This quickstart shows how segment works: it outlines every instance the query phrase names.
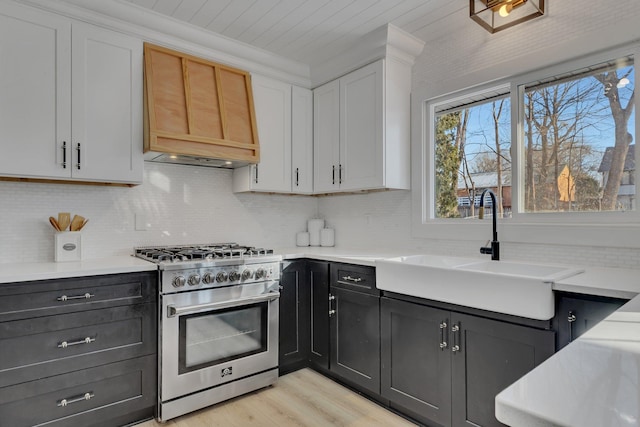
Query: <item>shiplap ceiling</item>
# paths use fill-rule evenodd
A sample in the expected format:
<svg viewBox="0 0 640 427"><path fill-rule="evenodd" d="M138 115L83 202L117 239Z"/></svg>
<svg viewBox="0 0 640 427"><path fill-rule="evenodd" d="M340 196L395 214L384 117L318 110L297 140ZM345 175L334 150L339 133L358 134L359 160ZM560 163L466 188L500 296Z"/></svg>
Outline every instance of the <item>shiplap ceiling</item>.
<svg viewBox="0 0 640 427"><path fill-rule="evenodd" d="M387 23L391 23L425 41L440 33L444 22L453 15L467 14L468 2L461 0L125 0L136 6L141 7L263 49L302 63L313 65L324 61L348 48L361 36Z"/></svg>

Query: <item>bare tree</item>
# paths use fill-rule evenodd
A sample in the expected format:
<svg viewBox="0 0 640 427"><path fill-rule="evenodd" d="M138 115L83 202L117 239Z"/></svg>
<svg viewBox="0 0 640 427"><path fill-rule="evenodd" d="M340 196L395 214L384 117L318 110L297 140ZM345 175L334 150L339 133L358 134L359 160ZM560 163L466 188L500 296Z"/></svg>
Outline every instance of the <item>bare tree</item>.
<svg viewBox="0 0 640 427"><path fill-rule="evenodd" d="M627 127L634 105L635 89L632 93L625 108L622 106L619 94L618 85L621 79L626 77L633 71L629 71L623 76L619 77L616 70L597 74L594 77L604 86L604 94L608 100L615 127L615 141L608 178L603 191L602 210L615 210L619 188L624 170L624 166L629 146L633 140L632 135L627 132Z"/></svg>
<svg viewBox="0 0 640 427"><path fill-rule="evenodd" d="M504 103L504 98L499 101L500 102L494 101L492 104L492 113L494 128L494 135L496 159L497 187L497 200L499 211L499 217L504 217L502 179L502 159L499 130L499 122Z"/></svg>

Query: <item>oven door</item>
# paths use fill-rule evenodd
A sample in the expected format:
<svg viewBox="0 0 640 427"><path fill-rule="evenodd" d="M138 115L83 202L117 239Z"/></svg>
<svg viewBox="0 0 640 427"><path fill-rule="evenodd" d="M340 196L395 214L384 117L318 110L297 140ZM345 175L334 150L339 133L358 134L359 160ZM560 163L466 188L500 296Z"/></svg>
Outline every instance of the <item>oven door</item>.
<svg viewBox="0 0 640 427"><path fill-rule="evenodd" d="M162 302L160 340L160 363L161 367L160 398L163 402L191 393L236 380L278 367L278 282L267 282L163 295Z"/></svg>

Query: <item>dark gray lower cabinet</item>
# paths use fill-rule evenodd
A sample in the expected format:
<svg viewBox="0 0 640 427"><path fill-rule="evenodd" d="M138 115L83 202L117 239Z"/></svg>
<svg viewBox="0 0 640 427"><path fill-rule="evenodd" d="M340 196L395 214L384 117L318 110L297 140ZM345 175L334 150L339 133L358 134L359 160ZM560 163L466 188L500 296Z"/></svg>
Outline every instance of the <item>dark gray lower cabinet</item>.
<svg viewBox="0 0 640 427"><path fill-rule="evenodd" d="M331 319L331 347L330 370L334 373L367 390L376 394L380 394L380 325L379 304L380 298L377 296L331 286L330 296L334 297Z"/></svg>
<svg viewBox="0 0 640 427"><path fill-rule="evenodd" d="M629 300L624 299L585 295L561 292L556 292L555 296L556 302L556 314L553 320L553 328L557 331L556 344L556 350L558 351L616 310Z"/></svg>
<svg viewBox="0 0 640 427"><path fill-rule="evenodd" d="M382 395L401 410L406 409L422 422L447 426L503 426L495 418L495 395L524 375L554 353L555 332L460 313L384 297L381 303L382 367Z"/></svg>
<svg viewBox="0 0 640 427"><path fill-rule="evenodd" d="M279 316L279 370L281 375L296 369L303 365L306 365L309 355L310 340L309 336L310 326L310 289L306 281L307 269L307 263L303 261L283 262L280 283Z"/></svg>
<svg viewBox="0 0 640 427"><path fill-rule="evenodd" d="M15 283L0 284L0 425L15 427L42 425L61 427L117 427L154 416L157 396L157 272L146 272Z"/></svg>
<svg viewBox="0 0 640 427"><path fill-rule="evenodd" d="M448 348L441 347L441 343L448 345L445 341L447 322L451 312L384 297L381 300L381 355L382 365L381 394L391 402L409 410L422 421L428 420L444 426L450 425L451 419L451 354Z"/></svg>

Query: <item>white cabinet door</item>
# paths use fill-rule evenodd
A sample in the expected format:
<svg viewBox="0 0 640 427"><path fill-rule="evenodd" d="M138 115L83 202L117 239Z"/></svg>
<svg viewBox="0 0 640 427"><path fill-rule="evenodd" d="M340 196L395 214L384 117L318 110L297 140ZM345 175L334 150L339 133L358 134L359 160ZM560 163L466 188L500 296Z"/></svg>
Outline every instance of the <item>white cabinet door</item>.
<svg viewBox="0 0 640 427"><path fill-rule="evenodd" d="M143 112L142 65L142 41L137 39L90 25L73 22L72 68L73 72L72 93L72 177L79 180L133 183L143 183L143 140L142 117Z"/></svg>
<svg viewBox="0 0 640 427"><path fill-rule="evenodd" d="M314 109L314 192L318 193L335 191L339 189L340 139L340 80L335 80L313 90Z"/></svg>
<svg viewBox="0 0 640 427"><path fill-rule="evenodd" d="M71 22L55 15L4 2L0 6L0 52L2 57L0 61L0 144L2 151L0 158L0 175L40 178L59 178L70 177L71 113L70 85L71 81ZM66 142L66 164L62 163L65 156L63 146Z"/></svg>
<svg viewBox="0 0 640 427"><path fill-rule="evenodd" d="M299 194L311 194L313 191L313 92L309 89L293 86L292 89L292 192Z"/></svg>
<svg viewBox="0 0 640 427"><path fill-rule="evenodd" d="M253 171L251 190L258 191L291 192L291 85L260 76L252 76L253 93L260 148L260 163L251 167Z"/></svg>
<svg viewBox="0 0 640 427"><path fill-rule="evenodd" d="M382 188L384 184L384 146L383 133L384 113L383 106L384 72L384 61L379 61L353 72L340 79L340 153L339 174L340 190L345 191Z"/></svg>

